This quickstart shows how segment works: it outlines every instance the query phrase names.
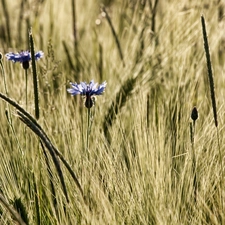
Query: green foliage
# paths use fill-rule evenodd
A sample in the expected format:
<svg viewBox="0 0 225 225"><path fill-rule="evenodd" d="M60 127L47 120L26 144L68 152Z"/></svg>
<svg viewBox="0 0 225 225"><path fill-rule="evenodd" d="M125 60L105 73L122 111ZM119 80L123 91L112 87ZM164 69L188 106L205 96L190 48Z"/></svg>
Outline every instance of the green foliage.
<svg viewBox="0 0 225 225"><path fill-rule="evenodd" d="M137 1L126 0L94 1L82 0L72 1L40 1L29 0L25 1L1 1L0 14L5 16L0 22L0 52L4 54L1 60L0 75L2 79L0 86L0 114L1 118L0 137L0 210L1 222L5 224L15 224L15 220L21 224L175 224L225 224L224 207L225 202L224 162L225 153L224 120L225 105L224 101L225 91L224 66L225 52L224 21L223 16L225 7L222 1L174 1L149 0ZM66 91L70 81L78 83L84 81L89 83L93 79L99 83L107 81L106 92L97 98L87 121L87 111L81 96L72 97ZM19 64L6 61L4 53L29 49L29 32L32 27L32 52L41 50L46 54L27 71L27 82L25 81L24 72ZM208 72L213 73L213 80L209 84ZM88 155L85 150L88 126ZM34 88L35 84L38 97L34 102ZM33 82L34 71L36 76Z"/></svg>

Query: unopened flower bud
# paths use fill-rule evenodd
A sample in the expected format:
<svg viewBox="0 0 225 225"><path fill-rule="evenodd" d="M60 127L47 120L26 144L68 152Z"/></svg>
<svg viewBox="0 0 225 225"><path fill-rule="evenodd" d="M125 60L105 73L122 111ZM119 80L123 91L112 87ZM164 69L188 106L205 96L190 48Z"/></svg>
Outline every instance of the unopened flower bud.
<svg viewBox="0 0 225 225"><path fill-rule="evenodd" d="M198 112L196 107L195 106L192 110L191 114L191 118L194 122L195 121L198 119Z"/></svg>

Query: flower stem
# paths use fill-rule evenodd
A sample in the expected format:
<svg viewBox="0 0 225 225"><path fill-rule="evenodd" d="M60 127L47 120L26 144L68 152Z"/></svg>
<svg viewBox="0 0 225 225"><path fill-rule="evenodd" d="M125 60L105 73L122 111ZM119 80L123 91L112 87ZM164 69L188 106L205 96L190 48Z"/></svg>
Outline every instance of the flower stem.
<svg viewBox="0 0 225 225"><path fill-rule="evenodd" d="M25 69L25 96L26 94L25 99L26 97L25 101L27 101L25 103L26 107L25 108L27 112L28 104L28 93L27 88L28 80L27 82L28 76L28 69ZM27 138L26 127L24 128L25 142L25 150L27 146Z"/></svg>
<svg viewBox="0 0 225 225"><path fill-rule="evenodd" d="M87 137L86 142L86 149L89 154L89 139L91 128L90 130L91 126L91 110L92 109L88 108L87 115L87 135L86 139Z"/></svg>
<svg viewBox="0 0 225 225"><path fill-rule="evenodd" d="M194 177L193 181L194 195L193 194L194 198L195 203L197 200L198 185L197 180L198 176L197 178L197 168L196 157L194 144L195 128L195 120L191 123L190 124L190 134L191 138L192 152L192 163L193 179Z"/></svg>
<svg viewBox="0 0 225 225"><path fill-rule="evenodd" d="M27 89L27 82L28 72L27 71L29 70L25 69L25 87L26 101L26 109L27 111L28 98L27 94L28 96Z"/></svg>

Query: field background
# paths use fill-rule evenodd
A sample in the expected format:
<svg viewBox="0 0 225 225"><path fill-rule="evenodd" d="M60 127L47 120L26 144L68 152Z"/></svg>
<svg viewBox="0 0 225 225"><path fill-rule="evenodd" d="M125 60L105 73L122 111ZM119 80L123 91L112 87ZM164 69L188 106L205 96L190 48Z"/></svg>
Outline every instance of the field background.
<svg viewBox="0 0 225 225"><path fill-rule="evenodd" d="M224 174L225 134L224 128L225 114L225 62L225 35L224 2L217 0L180 1L176 0L141 0L113 0L97 1L79 0L75 1L41 0L12 1L0 0L0 51L3 55L1 72L0 93L5 94L4 76L8 90L7 95L34 116L34 105L32 69L28 69L28 81L27 90L28 102L26 106L26 91L25 72L19 64L8 61L4 56L7 52L16 52L29 49L28 32L31 27L36 51L43 50L45 57L36 62L39 84L40 117L38 123L47 135L52 144L61 153L60 166L65 184L64 188L57 168L46 146L41 145L39 136L35 135L21 120L15 108L1 99L0 104L0 114L1 118L0 137L0 224L135 224L179 225L184 224L225 224L225 187ZM89 83L93 78L97 83L107 82L105 93L97 98L95 106L91 108L92 116L92 124L88 149L86 140L87 126L87 110L84 106L81 96L72 97L66 90L70 81L77 82L85 81ZM203 40L201 20L202 14L205 19L213 71L217 109L218 125L215 127ZM195 140L191 140L190 126L194 127L190 115L195 105L199 114L192 134ZM65 161L75 174L77 183L72 177L65 165Z"/></svg>

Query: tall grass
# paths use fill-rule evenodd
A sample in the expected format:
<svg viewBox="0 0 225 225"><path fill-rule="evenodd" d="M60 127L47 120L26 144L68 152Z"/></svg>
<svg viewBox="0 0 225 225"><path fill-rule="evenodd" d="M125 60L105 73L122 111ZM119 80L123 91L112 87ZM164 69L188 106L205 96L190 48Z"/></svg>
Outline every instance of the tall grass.
<svg viewBox="0 0 225 225"><path fill-rule="evenodd" d="M11 1L1 1L0 14L9 16L0 22L0 52L4 54L11 51L16 52L28 47L28 29L32 26L32 37L35 42L35 49L41 49L46 56L35 64L38 86L38 101L40 112L38 117L35 106L32 75L34 70L29 68L25 90L24 72L18 62L14 64L2 57L0 72L2 79L0 86L0 114L1 118L0 137L0 202L1 224L168 224L225 224L223 208L225 195L223 163L224 159L224 110L225 81L224 76L224 20L222 14L225 5L220 1L157 1L79 1L38 1L28 0L23 2ZM77 82L85 81L89 83L93 79L99 83L107 80L107 86L104 94L96 99L91 122L86 119L88 113L81 96L71 97L66 91L70 81ZM205 17L213 81L216 92L216 131L215 128L215 111L212 115L211 96L202 30L201 15ZM198 108L198 121L190 121L192 107ZM84 152L88 145L88 155ZM91 132L87 132L91 123Z"/></svg>

